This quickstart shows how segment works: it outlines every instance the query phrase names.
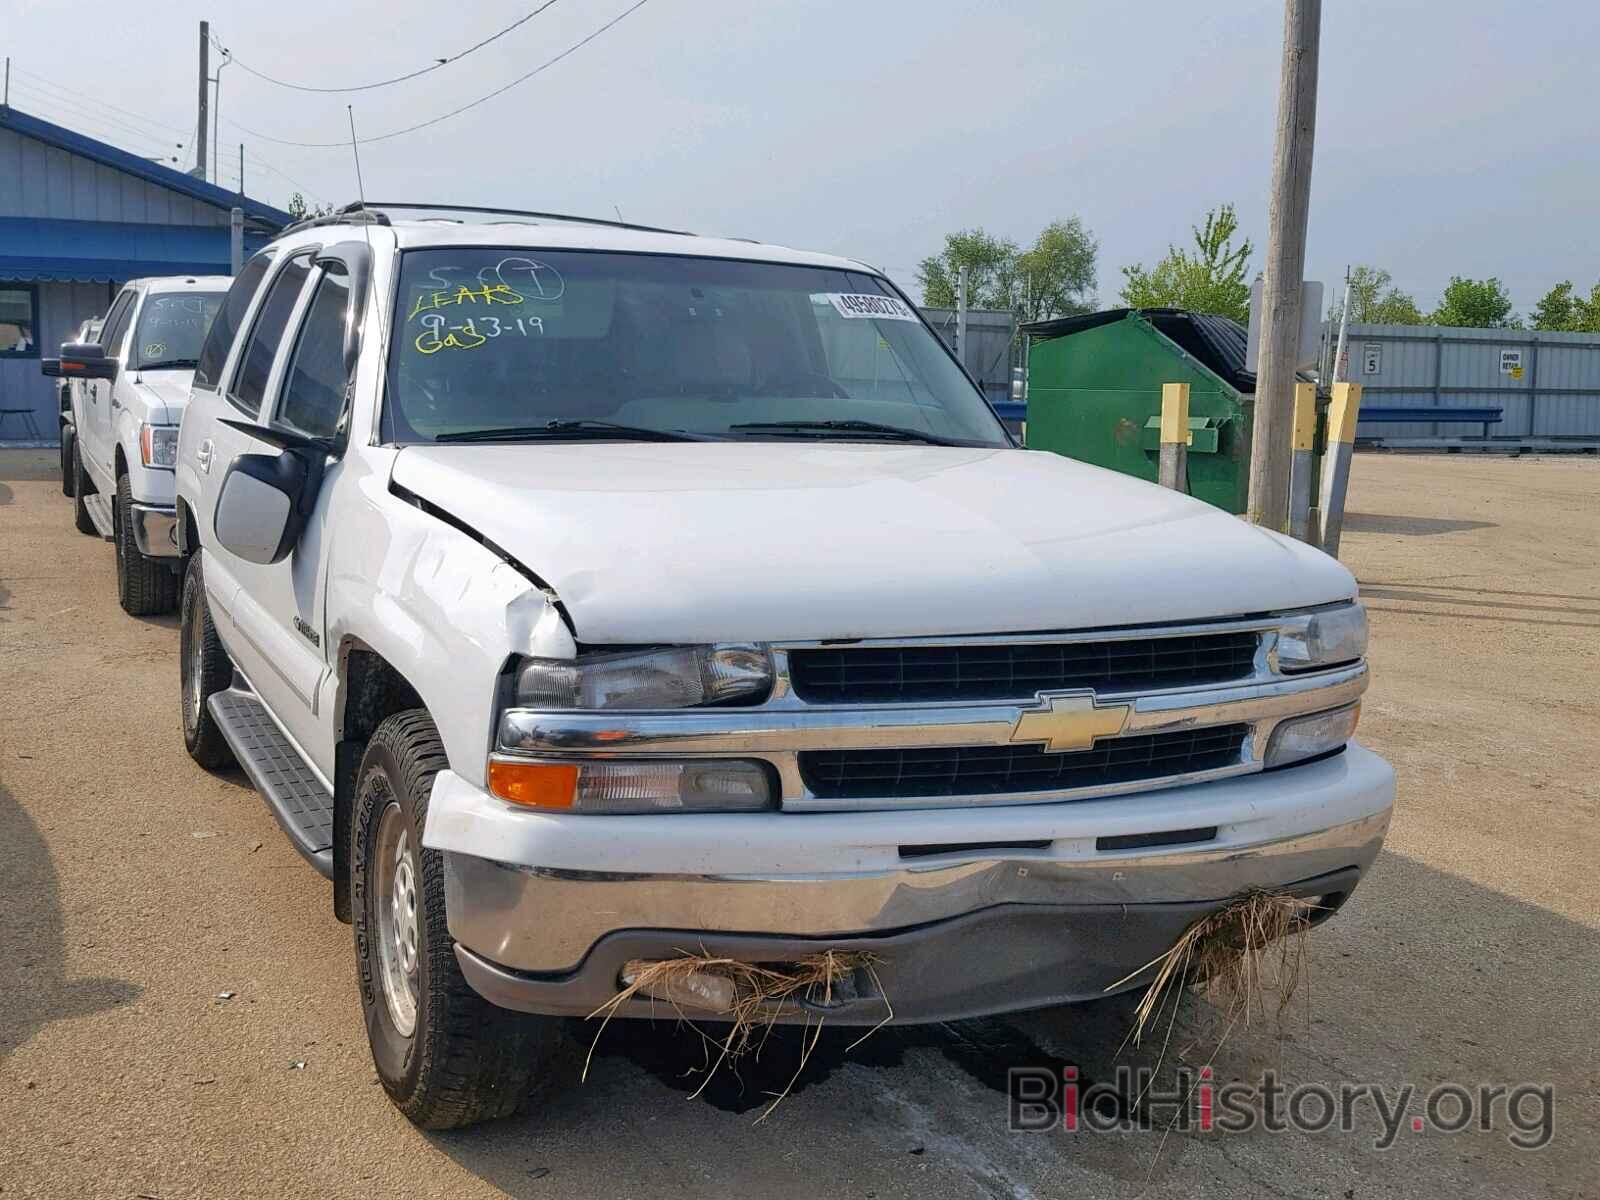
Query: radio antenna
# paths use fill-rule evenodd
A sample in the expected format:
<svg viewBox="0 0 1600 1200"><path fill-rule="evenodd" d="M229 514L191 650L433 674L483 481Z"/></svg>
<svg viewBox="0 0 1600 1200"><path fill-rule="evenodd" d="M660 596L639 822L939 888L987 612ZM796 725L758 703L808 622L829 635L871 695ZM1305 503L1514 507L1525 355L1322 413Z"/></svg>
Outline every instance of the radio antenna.
<svg viewBox="0 0 1600 1200"><path fill-rule="evenodd" d="M351 144L358 187L358 197L364 208L365 204L358 145L353 116L353 106L347 104L347 112L351 134Z"/></svg>

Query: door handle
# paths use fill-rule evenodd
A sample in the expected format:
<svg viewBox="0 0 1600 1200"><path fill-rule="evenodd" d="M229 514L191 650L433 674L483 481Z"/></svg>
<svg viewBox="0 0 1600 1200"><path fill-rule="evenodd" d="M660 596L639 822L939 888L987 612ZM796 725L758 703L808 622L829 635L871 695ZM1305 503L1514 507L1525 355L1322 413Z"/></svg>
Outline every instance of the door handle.
<svg viewBox="0 0 1600 1200"><path fill-rule="evenodd" d="M116 397L114 392L110 402L110 406L113 411L119 410L124 406Z"/></svg>
<svg viewBox="0 0 1600 1200"><path fill-rule="evenodd" d="M214 446L212 440L208 438L200 442L196 450L197 465L202 473L209 473Z"/></svg>

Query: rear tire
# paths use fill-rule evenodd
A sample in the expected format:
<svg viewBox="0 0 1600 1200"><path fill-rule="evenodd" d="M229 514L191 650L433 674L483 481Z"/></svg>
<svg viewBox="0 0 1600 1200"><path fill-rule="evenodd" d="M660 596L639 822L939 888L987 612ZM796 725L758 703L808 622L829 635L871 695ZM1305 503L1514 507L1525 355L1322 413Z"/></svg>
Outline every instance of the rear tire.
<svg viewBox="0 0 1600 1200"><path fill-rule="evenodd" d="M433 779L448 764L436 728L425 710L414 709L384 719L369 742L359 770L351 824L351 909L362 1006L377 1074L390 1099L411 1122L424 1129L448 1129L515 1114L527 1098L531 1084L552 1075L565 1035L557 1019L510 1012L486 1001L471 988L460 972L446 922L443 855L420 843Z"/></svg>
<svg viewBox="0 0 1600 1200"><path fill-rule="evenodd" d="M64 496L71 498L75 495L73 451L75 440L75 428L69 423L63 422L60 427L60 454L59 452L62 489Z"/></svg>
<svg viewBox="0 0 1600 1200"><path fill-rule="evenodd" d="M163 614L171 611L177 603L180 580L166 560L146 557L138 549L133 527L131 484L127 474L118 477L114 529L119 604L128 614L137 616Z"/></svg>
<svg viewBox="0 0 1600 1200"><path fill-rule="evenodd" d="M96 490L89 478L82 464L81 447L75 437L72 448L72 461L75 528L81 533L93 536L99 536L99 532L89 512L85 502L87 496L94 494Z"/></svg>
<svg viewBox="0 0 1600 1200"><path fill-rule="evenodd" d="M224 736L211 714L207 703L211 695L224 690L232 684L233 666L216 633L205 597L200 552L196 551L190 558L184 579L180 615L179 648L183 735L188 754L202 767L214 771L233 766L236 760Z"/></svg>

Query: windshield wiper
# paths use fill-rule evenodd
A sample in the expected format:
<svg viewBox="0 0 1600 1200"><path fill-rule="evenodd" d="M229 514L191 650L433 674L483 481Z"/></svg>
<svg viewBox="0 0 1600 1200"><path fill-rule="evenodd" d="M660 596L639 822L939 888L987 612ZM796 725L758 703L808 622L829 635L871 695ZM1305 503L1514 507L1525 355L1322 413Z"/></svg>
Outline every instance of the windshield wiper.
<svg viewBox="0 0 1600 1200"><path fill-rule="evenodd" d="M499 427L450 432L437 435L434 440L439 443L490 441L522 441L594 438L660 442L705 441L711 438L686 432L633 426L597 420L581 419L550 420L542 425Z"/></svg>
<svg viewBox="0 0 1600 1200"><path fill-rule="evenodd" d="M142 363L135 369L140 370L169 369L193 369L199 364L197 359L189 358L187 359L171 359Z"/></svg>
<svg viewBox="0 0 1600 1200"><path fill-rule="evenodd" d="M923 431L867 421L847 419L829 420L821 419L743 423L730 426L733 431L771 432L864 434L886 439L913 441L936 445L961 445L961 442Z"/></svg>

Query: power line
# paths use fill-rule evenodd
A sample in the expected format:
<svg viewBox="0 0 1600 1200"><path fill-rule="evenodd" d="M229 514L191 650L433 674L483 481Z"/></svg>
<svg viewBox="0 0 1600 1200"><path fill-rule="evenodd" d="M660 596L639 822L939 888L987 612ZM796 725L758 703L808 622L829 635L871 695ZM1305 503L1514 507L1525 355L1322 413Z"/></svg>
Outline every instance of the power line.
<svg viewBox="0 0 1600 1200"><path fill-rule="evenodd" d="M501 95L544 71L609 30L643 6L649 0L638 0L632 6L579 41L530 71L495 90L467 104L426 121L386 133L358 139L357 144L369 144L394 138L433 126L463 113ZM331 142L311 143L282 139L256 131L225 118L228 123L253 137L279 145L302 148L343 149L351 144L349 140Z"/></svg>
<svg viewBox="0 0 1600 1200"><path fill-rule="evenodd" d="M91 110L71 105L68 101L36 90L20 81L13 81L13 90L21 95L27 107L47 117L55 117L58 123L89 133L103 140L135 147L134 152L147 157L151 148L160 148L163 161L175 158L182 145L168 138L152 135ZM62 112L55 111L55 106L61 106Z"/></svg>
<svg viewBox="0 0 1600 1200"><path fill-rule="evenodd" d="M42 106L39 111L51 111L58 108L68 114L65 119L68 124L94 123L106 127L114 127L120 131L118 136L125 138L130 135L136 139L173 149L183 144L171 135L154 133L121 120L113 115L95 110L66 98L50 94L25 81L13 80L13 91L22 96L26 104Z"/></svg>
<svg viewBox="0 0 1600 1200"><path fill-rule="evenodd" d="M250 66L235 55L230 60L248 73L274 85L297 91L326 94L359 92L388 86L423 76L461 59L488 45L516 29L555 4L558 0L546 0L543 4L481 41L456 54L435 60L431 65L397 76L362 85L334 87L322 87L292 83L268 75ZM212 40L219 50L225 50L213 33Z"/></svg>
<svg viewBox="0 0 1600 1200"><path fill-rule="evenodd" d="M119 103L113 103L87 94L77 89L67 89L56 83L48 77L31 72L13 63L12 71L16 74L34 80L39 86L61 94L75 101L85 101L130 118L136 118L144 124L179 133L187 137L194 133L194 126L179 126L134 112Z"/></svg>

